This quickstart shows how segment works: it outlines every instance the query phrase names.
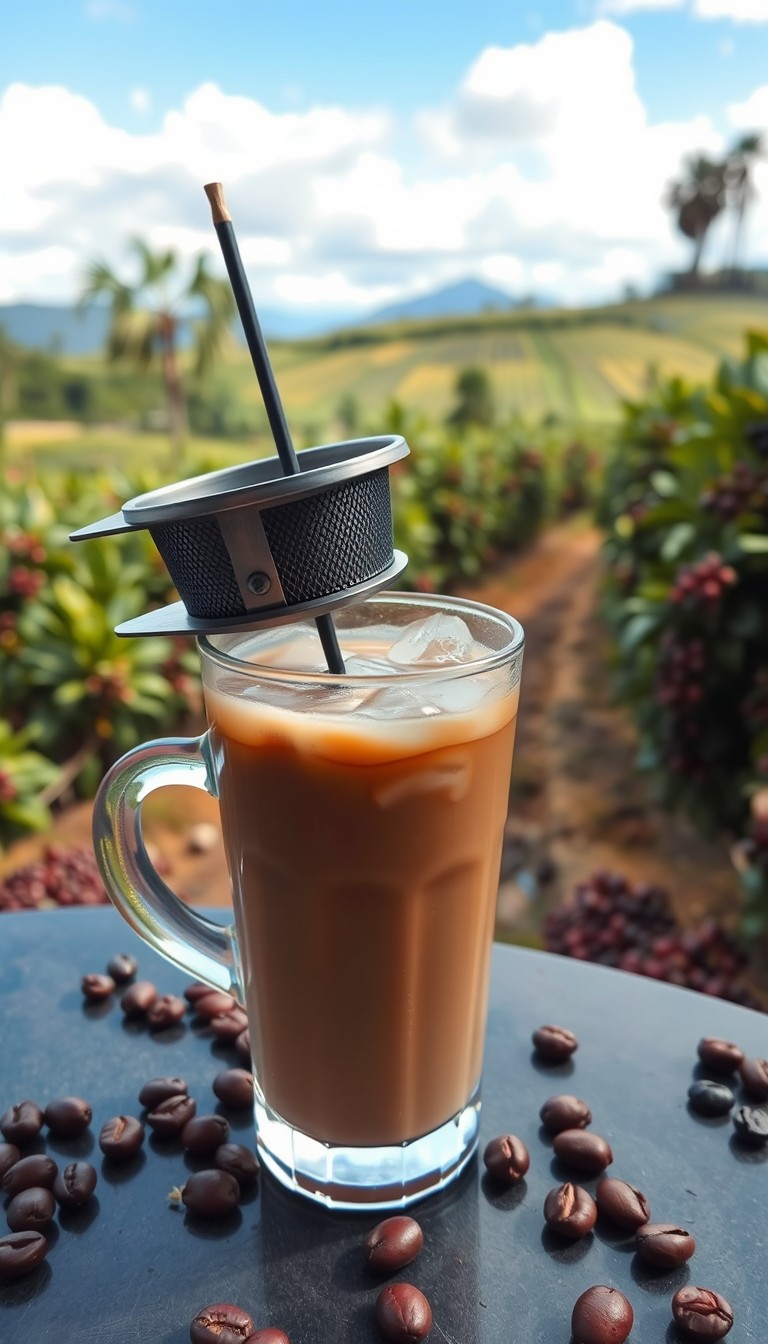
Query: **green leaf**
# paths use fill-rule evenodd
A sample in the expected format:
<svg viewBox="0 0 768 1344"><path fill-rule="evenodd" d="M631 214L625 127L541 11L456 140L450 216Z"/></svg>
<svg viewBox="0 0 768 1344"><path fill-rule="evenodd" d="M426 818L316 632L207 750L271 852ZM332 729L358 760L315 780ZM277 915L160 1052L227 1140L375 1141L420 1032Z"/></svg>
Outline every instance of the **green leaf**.
<svg viewBox="0 0 768 1344"><path fill-rule="evenodd" d="M750 358L758 355L762 353L768 353L768 332L759 330L748 330L745 334L748 354Z"/></svg>
<svg viewBox="0 0 768 1344"><path fill-rule="evenodd" d="M623 652L629 652L643 642L657 628L659 621L659 614L647 614L634 616L626 623L621 633L619 642Z"/></svg>
<svg viewBox="0 0 768 1344"><path fill-rule="evenodd" d="M676 477L670 472L662 470L656 470L651 474L650 481L651 486L659 496L667 498L674 496L678 493L678 482Z"/></svg>
<svg viewBox="0 0 768 1344"><path fill-rule="evenodd" d="M54 692L53 698L57 704L64 706L76 704L85 699L87 693L83 683L79 681L71 680L58 686Z"/></svg>
<svg viewBox="0 0 768 1344"><path fill-rule="evenodd" d="M741 534L737 539L739 547L744 551L751 554L768 554L768 535L754 534Z"/></svg>
<svg viewBox="0 0 768 1344"><path fill-rule="evenodd" d="M50 812L43 804L36 800L11 802L1 805L0 814L4 820L22 828L32 830L45 830L50 823Z"/></svg>
<svg viewBox="0 0 768 1344"><path fill-rule="evenodd" d="M695 536L695 526L689 522L681 522L672 526L661 545L661 558L666 561L675 561L684 549L688 546Z"/></svg>

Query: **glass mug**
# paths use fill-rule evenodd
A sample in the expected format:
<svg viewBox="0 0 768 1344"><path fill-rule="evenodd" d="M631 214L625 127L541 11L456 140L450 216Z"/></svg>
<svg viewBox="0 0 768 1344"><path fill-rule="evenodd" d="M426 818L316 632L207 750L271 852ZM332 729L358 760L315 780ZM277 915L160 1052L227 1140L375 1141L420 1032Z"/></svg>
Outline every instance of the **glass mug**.
<svg viewBox="0 0 768 1344"><path fill-rule="evenodd" d="M95 850L110 898L135 931L160 953L202 981L233 994L247 1009L253 1066L257 1144L262 1164L285 1185L333 1208L397 1209L444 1186L464 1167L476 1149L490 958L523 653L523 631L513 617L463 599L395 592L342 608L334 616L347 674L327 673L313 622L199 638L208 731L200 739L164 739L131 750L106 775L95 803ZM184 905L161 880L149 861L140 830L141 801L159 787L183 783L217 796L233 893L234 925L224 928Z"/></svg>

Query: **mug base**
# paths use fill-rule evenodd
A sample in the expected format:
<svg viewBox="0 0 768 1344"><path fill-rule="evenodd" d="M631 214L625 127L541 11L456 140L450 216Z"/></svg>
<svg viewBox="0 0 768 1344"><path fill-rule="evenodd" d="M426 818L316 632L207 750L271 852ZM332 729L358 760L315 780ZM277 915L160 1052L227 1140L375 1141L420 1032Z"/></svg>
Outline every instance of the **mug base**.
<svg viewBox="0 0 768 1344"><path fill-rule="evenodd" d="M283 1186L332 1210L367 1211L402 1209L445 1188L458 1176L477 1150L480 1108L479 1086L460 1113L430 1133L402 1144L372 1147L340 1146L323 1143L290 1126L258 1097L254 1103L259 1161Z"/></svg>

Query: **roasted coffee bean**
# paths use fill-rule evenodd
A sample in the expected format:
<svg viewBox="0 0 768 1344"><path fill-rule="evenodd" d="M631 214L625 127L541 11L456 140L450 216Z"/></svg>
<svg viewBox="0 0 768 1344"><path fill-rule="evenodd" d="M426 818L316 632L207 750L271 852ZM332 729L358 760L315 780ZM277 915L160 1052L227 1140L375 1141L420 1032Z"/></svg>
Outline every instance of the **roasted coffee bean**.
<svg viewBox="0 0 768 1344"><path fill-rule="evenodd" d="M45 1237L37 1231L11 1233L0 1237L0 1281L16 1279L30 1273L42 1263L47 1253L48 1243Z"/></svg>
<svg viewBox="0 0 768 1344"><path fill-rule="evenodd" d="M734 1095L730 1088L723 1083L707 1080L700 1080L693 1083L688 1089L688 1096L690 1107L698 1113L712 1117L727 1115L734 1103Z"/></svg>
<svg viewBox="0 0 768 1344"><path fill-rule="evenodd" d="M591 1231L597 1220L597 1208L595 1202L586 1190L569 1182L550 1191L546 1197L544 1205L544 1218L549 1228L559 1234L571 1240L577 1240Z"/></svg>
<svg viewBox="0 0 768 1344"><path fill-rule="evenodd" d="M195 999L193 1007L196 1015L206 1020L229 1012L238 1006L234 997L222 991L209 989L207 994Z"/></svg>
<svg viewBox="0 0 768 1344"><path fill-rule="evenodd" d="M107 974L117 983L122 983L132 978L138 970L138 961L129 954L118 954L111 958L107 965Z"/></svg>
<svg viewBox="0 0 768 1344"><path fill-rule="evenodd" d="M235 1177L241 1186L251 1182L259 1175L260 1165L254 1151L241 1144L232 1142L223 1144L215 1150L213 1157L214 1167L227 1172Z"/></svg>
<svg viewBox="0 0 768 1344"><path fill-rule="evenodd" d="M188 1084L182 1077L164 1076L148 1080L142 1087L138 1096L139 1102L144 1106L151 1109L172 1097L188 1094Z"/></svg>
<svg viewBox="0 0 768 1344"><path fill-rule="evenodd" d="M572 1334L575 1344L623 1344L631 1332L634 1320L633 1308L626 1297L619 1290L603 1285L597 1285L587 1289L577 1300L573 1309L571 1321Z"/></svg>
<svg viewBox="0 0 768 1344"><path fill-rule="evenodd" d="M192 982L183 990L183 996L189 1005L193 1005L200 999L214 992L211 986L200 982Z"/></svg>
<svg viewBox="0 0 768 1344"><path fill-rule="evenodd" d="M248 1020L245 1011L237 1007L225 1013L219 1014L208 1020L209 1027L215 1037L220 1040L233 1042L248 1026Z"/></svg>
<svg viewBox="0 0 768 1344"><path fill-rule="evenodd" d="M86 999L93 1002L99 1002L108 998L114 991L116 987L115 982L110 976L99 974L86 974L81 981L81 990Z"/></svg>
<svg viewBox="0 0 768 1344"><path fill-rule="evenodd" d="M45 1123L52 1133L66 1137L74 1137L83 1133L92 1121L92 1109L88 1102L80 1098L67 1096L55 1099L46 1106L44 1113Z"/></svg>
<svg viewBox="0 0 768 1344"><path fill-rule="evenodd" d="M218 1303L201 1308L190 1324L190 1336L191 1344L245 1344L254 1331L254 1324L249 1314L239 1307L232 1304Z"/></svg>
<svg viewBox="0 0 768 1344"><path fill-rule="evenodd" d="M564 1163L588 1174L597 1174L613 1162L613 1155L610 1145L603 1137L597 1134L579 1129L569 1129L556 1134L553 1143L554 1153Z"/></svg>
<svg viewBox="0 0 768 1344"><path fill-rule="evenodd" d="M210 1169L195 1173L188 1178L182 1190L182 1201L190 1212L200 1217L213 1219L227 1215L236 1207L240 1196L240 1187L236 1178L222 1169Z"/></svg>
<svg viewBox="0 0 768 1344"><path fill-rule="evenodd" d="M689 1260L695 1251L695 1241L688 1231L673 1224L650 1223L639 1229L636 1235L636 1247L638 1255L649 1266L660 1269L673 1269Z"/></svg>
<svg viewBox="0 0 768 1344"><path fill-rule="evenodd" d="M704 1066L712 1071L722 1073L732 1073L738 1069L744 1058L744 1053L738 1045L718 1038L703 1038L698 1044L698 1056Z"/></svg>
<svg viewBox="0 0 768 1344"><path fill-rule="evenodd" d="M584 1129L591 1123L592 1118L590 1110L586 1103L577 1097L567 1094L561 1094L549 1098L540 1109L539 1115L543 1125L551 1133L555 1134L567 1129Z"/></svg>
<svg viewBox="0 0 768 1344"><path fill-rule="evenodd" d="M238 1055L245 1062L250 1062L251 1058L250 1039L249 1031L245 1029L235 1040L234 1045Z"/></svg>
<svg viewBox="0 0 768 1344"><path fill-rule="evenodd" d="M596 1189L595 1200L599 1214L620 1227L630 1231L636 1231L650 1220L651 1214L649 1203L645 1195L630 1184L617 1178L606 1177L599 1181Z"/></svg>
<svg viewBox="0 0 768 1344"><path fill-rule="evenodd" d="M510 1185L519 1181L524 1177L530 1166L530 1157L526 1146L518 1137L508 1134L495 1137L489 1141L484 1150L483 1161L489 1173L495 1180Z"/></svg>
<svg viewBox="0 0 768 1344"><path fill-rule="evenodd" d="M124 1014L129 1017L146 1015L147 1011L158 998L158 991L152 983L147 981L136 981L127 988L120 999L120 1005Z"/></svg>
<svg viewBox="0 0 768 1344"><path fill-rule="evenodd" d="M8 1170L19 1161L21 1155L20 1151L16 1145L8 1143L0 1143L0 1182Z"/></svg>
<svg viewBox="0 0 768 1344"><path fill-rule="evenodd" d="M56 1205L54 1197L50 1190L42 1187L29 1187L13 1197L6 1210L6 1217L9 1229L14 1232L31 1231L43 1231L51 1222L55 1213Z"/></svg>
<svg viewBox="0 0 768 1344"><path fill-rule="evenodd" d="M181 1021L186 1013L187 1006L184 1000L177 996L168 994L158 996L149 1006L146 1015L151 1028L157 1030L171 1026Z"/></svg>
<svg viewBox="0 0 768 1344"><path fill-rule="evenodd" d="M578 1042L573 1032L565 1028L551 1025L545 1025L533 1032L532 1041L538 1055L549 1062L558 1063L567 1061L578 1048Z"/></svg>
<svg viewBox="0 0 768 1344"><path fill-rule="evenodd" d="M17 1146L23 1146L36 1138L39 1134L43 1124L43 1114L41 1109L34 1101L24 1100L8 1108L0 1118L0 1130L7 1141Z"/></svg>
<svg viewBox="0 0 768 1344"><path fill-rule="evenodd" d="M290 1344L290 1340L288 1336L285 1332L278 1328L268 1327L268 1328L257 1330L246 1340L246 1344Z"/></svg>
<svg viewBox="0 0 768 1344"><path fill-rule="evenodd" d="M180 1135L185 1126L196 1114L196 1101L185 1094L170 1097L160 1103L151 1111L147 1115L146 1122L159 1137Z"/></svg>
<svg viewBox="0 0 768 1344"><path fill-rule="evenodd" d="M110 1119L102 1126L99 1136L99 1145L105 1156L111 1160L127 1160L137 1152L143 1143L145 1129L139 1120L131 1116L121 1115Z"/></svg>
<svg viewBox="0 0 768 1344"><path fill-rule="evenodd" d="M59 1171L56 1162L45 1154L35 1154L21 1159L8 1169L0 1180L0 1185L6 1195L13 1197L23 1190L34 1187L51 1188Z"/></svg>
<svg viewBox="0 0 768 1344"><path fill-rule="evenodd" d="M754 1057L746 1057L740 1066L739 1071L742 1083L746 1091L758 1101L768 1100L768 1060ZM5 1136L11 1138L11 1134Z"/></svg>
<svg viewBox="0 0 768 1344"><path fill-rule="evenodd" d="M186 1123L181 1133L181 1139L183 1147L192 1154L206 1154L214 1152L218 1147L226 1143L229 1138L230 1128L228 1121L222 1116L214 1114L193 1117Z"/></svg>
<svg viewBox="0 0 768 1344"><path fill-rule="evenodd" d="M253 1076L250 1071L240 1068L232 1068L218 1073L213 1081L213 1091L217 1098L225 1105L233 1109L251 1107L254 1101Z"/></svg>
<svg viewBox="0 0 768 1344"><path fill-rule="evenodd" d="M387 1338L398 1344L412 1344L427 1337L432 1327L432 1311L428 1299L413 1285L406 1283L398 1283L383 1288L379 1294L376 1303L376 1315L379 1326Z"/></svg>
<svg viewBox="0 0 768 1344"><path fill-rule="evenodd" d="M677 1291L672 1300L672 1313L677 1327L691 1338L703 1340L720 1340L728 1334L734 1323L733 1311L726 1299L713 1290L694 1286L686 1286Z"/></svg>
<svg viewBox="0 0 768 1344"><path fill-rule="evenodd" d="M740 1107L734 1112L733 1119L734 1127L739 1138L743 1142L752 1146L760 1146L768 1141L768 1110L755 1107Z"/></svg>
<svg viewBox="0 0 768 1344"><path fill-rule="evenodd" d="M60 1206L68 1208L76 1208L86 1203L93 1194L97 1181L97 1173L93 1166L85 1161L76 1161L67 1165L56 1177L53 1187L53 1193Z"/></svg>
<svg viewBox="0 0 768 1344"><path fill-rule="evenodd" d="M370 1267L378 1272L391 1273L398 1271L414 1260L422 1251L424 1239L421 1227L413 1218L403 1215L397 1215L381 1221L367 1236L364 1245L365 1259Z"/></svg>

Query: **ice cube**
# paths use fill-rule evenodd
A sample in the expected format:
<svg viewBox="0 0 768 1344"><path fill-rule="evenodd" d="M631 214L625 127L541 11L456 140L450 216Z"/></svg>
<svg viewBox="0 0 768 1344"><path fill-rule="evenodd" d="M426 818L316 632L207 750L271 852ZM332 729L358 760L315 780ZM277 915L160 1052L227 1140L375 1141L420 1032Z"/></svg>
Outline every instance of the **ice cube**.
<svg viewBox="0 0 768 1344"><path fill-rule="evenodd" d="M353 654L345 657L345 671L349 676L391 677L397 674L397 670L387 658L369 654L361 655Z"/></svg>
<svg viewBox="0 0 768 1344"><path fill-rule="evenodd" d="M398 666L418 665L437 666L467 662L476 656L476 645L465 622L457 616L444 613L436 613L428 617L408 625L389 651L389 659Z"/></svg>
<svg viewBox="0 0 768 1344"><path fill-rule="evenodd" d="M366 694L359 712L369 718L397 720L421 718L423 711L423 696L413 689L404 684L375 689Z"/></svg>

